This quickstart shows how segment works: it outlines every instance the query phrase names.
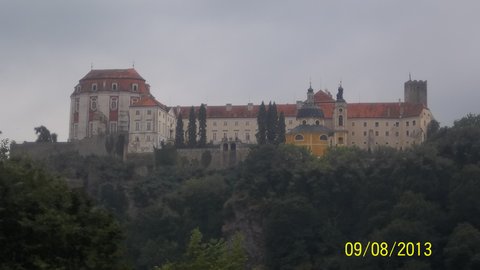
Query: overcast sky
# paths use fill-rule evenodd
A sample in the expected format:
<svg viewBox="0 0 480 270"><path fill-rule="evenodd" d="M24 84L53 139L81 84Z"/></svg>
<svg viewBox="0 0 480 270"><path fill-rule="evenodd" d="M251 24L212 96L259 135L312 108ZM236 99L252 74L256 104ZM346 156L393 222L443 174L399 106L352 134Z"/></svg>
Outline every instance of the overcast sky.
<svg viewBox="0 0 480 270"><path fill-rule="evenodd" d="M343 80L344 96L347 102L394 102L403 97L403 85L411 71L412 79L428 81L428 105L441 125L451 125L453 121L469 113L480 113L480 15L480 1L399 0L263 1L191 0L153 1L84 1L45 0L37 1L0 0L0 122L1 138L7 137L18 142L31 141L36 138L33 128L42 125L57 133L61 142L67 140L69 115L70 95L78 82L90 69L92 62L94 69L130 68L134 61L136 70L148 81L155 97L167 106L208 104L213 105L256 103L272 100L278 103L292 103L305 98L310 76L314 90L327 88L335 94L339 81Z"/></svg>

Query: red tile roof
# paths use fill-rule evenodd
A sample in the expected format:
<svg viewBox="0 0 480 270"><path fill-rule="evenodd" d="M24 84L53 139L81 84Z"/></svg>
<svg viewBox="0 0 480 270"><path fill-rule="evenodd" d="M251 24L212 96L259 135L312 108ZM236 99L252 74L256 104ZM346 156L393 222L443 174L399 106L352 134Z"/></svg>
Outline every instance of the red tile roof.
<svg viewBox="0 0 480 270"><path fill-rule="evenodd" d="M130 68L128 69L104 69L92 70L83 77L80 81L86 80L105 79L132 79L141 80L145 81L134 68Z"/></svg>
<svg viewBox="0 0 480 270"><path fill-rule="evenodd" d="M223 106L207 106L207 118L256 118L259 110L259 105L252 105L251 110L248 109L249 105L231 105L229 110L227 105ZM276 104L278 113L283 112L285 116L296 117L296 104ZM191 107L185 106L179 107L179 109L183 119L188 118ZM195 111L198 115L199 106L195 106ZM177 114L179 113L177 110Z"/></svg>
<svg viewBox="0 0 480 270"><path fill-rule="evenodd" d="M157 101L154 97L150 95L145 95L147 96L142 96L138 102L130 106L133 107L147 107L158 106L165 110L168 110L167 106Z"/></svg>
<svg viewBox="0 0 480 270"><path fill-rule="evenodd" d="M389 118L412 117L420 115L420 114L425 107L421 104L401 103L395 103L355 103L347 104L348 114L348 118ZM226 106L207 106L207 118L256 118L258 111L259 105L253 105L251 110L248 110L248 105L232 105L229 111ZM283 111L286 117L296 117L297 113L297 106L294 104L277 104L277 110L279 113ZM326 119L332 118L335 105L335 102L316 103L324 113ZM177 107L177 113L179 108L183 118L184 119L188 118L190 107L186 106ZM198 105L195 109L196 113L198 113Z"/></svg>
<svg viewBox="0 0 480 270"><path fill-rule="evenodd" d="M333 102L335 101L332 96L331 93L323 91L324 90L318 90L314 95L314 100L316 103Z"/></svg>

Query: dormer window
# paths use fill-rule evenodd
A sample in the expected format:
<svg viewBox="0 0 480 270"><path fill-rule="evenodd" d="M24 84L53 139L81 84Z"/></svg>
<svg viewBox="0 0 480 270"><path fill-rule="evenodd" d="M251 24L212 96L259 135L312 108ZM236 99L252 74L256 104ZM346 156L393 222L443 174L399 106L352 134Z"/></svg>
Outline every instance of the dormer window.
<svg viewBox="0 0 480 270"><path fill-rule="evenodd" d="M113 91L117 91L118 87L118 84L116 83L112 83L112 89Z"/></svg>
<svg viewBox="0 0 480 270"><path fill-rule="evenodd" d="M97 91L97 83L93 83L91 87L92 92L93 91Z"/></svg>
<svg viewBox="0 0 480 270"><path fill-rule="evenodd" d="M138 90L138 84L132 84L132 90L133 92L137 92Z"/></svg>
<svg viewBox="0 0 480 270"><path fill-rule="evenodd" d="M81 86L79 85L78 84L75 88L75 92L78 93L81 91Z"/></svg>

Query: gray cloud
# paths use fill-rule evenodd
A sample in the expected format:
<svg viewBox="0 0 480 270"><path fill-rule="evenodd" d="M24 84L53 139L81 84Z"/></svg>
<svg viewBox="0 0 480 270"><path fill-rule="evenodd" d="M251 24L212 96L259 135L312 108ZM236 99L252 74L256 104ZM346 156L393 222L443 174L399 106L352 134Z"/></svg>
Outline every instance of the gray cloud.
<svg viewBox="0 0 480 270"><path fill-rule="evenodd" d="M33 127L42 124L59 133L61 141L68 137L69 97L77 81L88 72L93 61L94 68L128 68L135 60L135 67L151 85L154 95L162 102L169 105L244 103L272 100L283 103L292 103L304 97L310 76L315 88L327 88L334 93L341 79L344 83L346 101L355 102L396 101L403 96L403 83L411 72L414 79L428 80L430 108L441 123L449 125L456 119L470 112L479 113L477 102L480 98L480 77L476 74L480 68L480 38L476 28L480 23L477 13L480 4L474 1L407 1L244 1L83 1L2 1L0 11L0 59L4 60L0 68L0 128L2 135L20 141L34 139Z"/></svg>

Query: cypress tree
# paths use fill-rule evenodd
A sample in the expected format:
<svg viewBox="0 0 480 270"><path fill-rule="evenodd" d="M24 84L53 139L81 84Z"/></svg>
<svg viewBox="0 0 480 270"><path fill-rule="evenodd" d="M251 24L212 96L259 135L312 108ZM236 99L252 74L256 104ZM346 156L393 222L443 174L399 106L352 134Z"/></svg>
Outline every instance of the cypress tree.
<svg viewBox="0 0 480 270"><path fill-rule="evenodd" d="M184 136L183 121L182 116L183 115L179 114L177 120L175 136L175 147L178 148L182 148L184 145Z"/></svg>
<svg viewBox="0 0 480 270"><path fill-rule="evenodd" d="M274 102L273 104L270 102L268 107L266 125L267 123L266 130L266 134L267 140L269 144L274 144L276 140L278 119L277 114L276 104Z"/></svg>
<svg viewBox="0 0 480 270"><path fill-rule="evenodd" d="M204 104L201 104L198 114L199 126L199 141L198 143L199 147L204 147L206 144L207 139L206 132L206 128L207 126L206 121L207 123L206 114L206 109Z"/></svg>
<svg viewBox="0 0 480 270"><path fill-rule="evenodd" d="M256 135L257 141L258 144L261 145L266 143L266 110L263 100L260 106L259 105L259 110L257 115L257 119L258 131Z"/></svg>
<svg viewBox="0 0 480 270"><path fill-rule="evenodd" d="M278 120L277 129L277 134L276 143L279 144L285 143L286 139L286 132L285 117L283 112L281 112Z"/></svg>
<svg viewBox="0 0 480 270"><path fill-rule="evenodd" d="M196 125L196 121L195 110L193 106L192 106L190 110L188 126L187 129L188 139L187 143L188 147L193 148L196 146L197 129Z"/></svg>

